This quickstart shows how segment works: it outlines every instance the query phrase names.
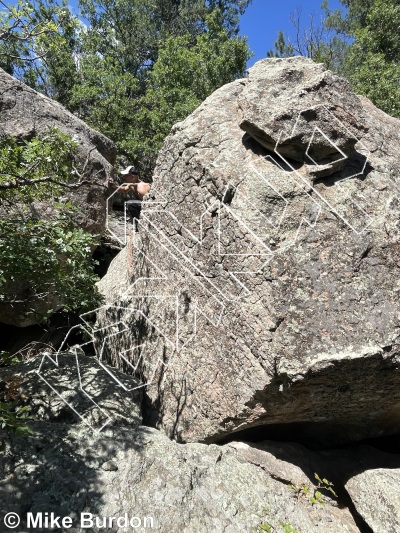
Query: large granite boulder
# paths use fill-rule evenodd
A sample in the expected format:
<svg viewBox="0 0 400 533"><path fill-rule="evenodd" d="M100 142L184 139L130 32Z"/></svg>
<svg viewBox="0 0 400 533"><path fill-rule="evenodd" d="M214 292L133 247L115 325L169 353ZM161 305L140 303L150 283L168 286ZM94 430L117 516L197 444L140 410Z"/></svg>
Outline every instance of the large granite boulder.
<svg viewBox="0 0 400 533"><path fill-rule="evenodd" d="M249 70L249 77L221 87L184 121L173 128L158 158L151 198L144 205L139 231L121 257L116 259L102 285L107 303L98 314L98 352L108 361L127 371L126 353L147 387L146 421L181 441L216 442L246 430L246 438L269 438L273 435L293 435L318 445L332 445L400 431L399 266L399 160L400 122L375 108L368 100L354 96L347 83L305 57L262 60ZM125 329L113 337L101 335L101 328L123 320Z"/></svg>
<svg viewBox="0 0 400 533"><path fill-rule="evenodd" d="M24 533L30 529L27 523L28 512L35 521L41 515L44 523L36 529L42 532L50 530L44 522L45 515L69 519L72 528L54 525L53 530L77 533L89 530L94 533L127 531L126 518L134 530L178 533L284 531L303 533L335 532L352 533L371 531L375 533L396 533L400 522L397 489L400 479L400 460L398 455L364 445L331 450L313 451L293 442L264 441L256 443L233 441L224 445L193 443L181 444L169 439L164 432L141 425L141 395L136 378L124 375L74 346L69 352L52 353L42 350L42 358L33 359L0 369L0 396L30 407L34 419L27 420L33 434L17 436L0 428L0 521L6 530L5 516L16 512L22 521L13 531ZM113 418L105 424L101 414L107 413Z"/></svg>
<svg viewBox="0 0 400 533"><path fill-rule="evenodd" d="M346 485L347 490L357 511L363 518L370 527L372 531L378 533L384 531L388 533L395 533L399 531L400 525L400 497L398 489L398 485L400 478L400 468L389 469L378 468L360 473L349 480Z"/></svg>
<svg viewBox="0 0 400 533"><path fill-rule="evenodd" d="M87 531L80 525L81 517L99 517L100 522L87 529L94 533L107 531L120 532L131 530L177 533L203 533L208 531L234 533L263 531L256 526L268 524L280 531L282 524L290 524L298 532L356 533L360 531L346 503L324 493L322 504L312 504L309 494L298 497L289 485L309 487L314 492L315 480L304 466L290 463L296 446L265 443L263 451L241 443L223 446L190 443L183 446L170 440L161 432L149 427L127 428L113 427L104 429L101 433L93 433L82 425L48 424L35 422L32 426L36 434L30 438L8 437L0 466L0 521L8 513L15 512L21 517L21 526L13 530L19 533L27 532L26 523L27 512L35 517L37 513L53 512L56 516L71 517L72 527L67 530L76 533ZM114 522L104 527L101 517L113 518ZM136 529L128 527L131 519ZM127 514L128 529L123 521ZM311 457L311 465L313 460L318 462L318 457Z"/></svg>
<svg viewBox="0 0 400 533"><path fill-rule="evenodd" d="M74 139L78 144L74 165L80 176L75 178L83 182L82 186L73 190L66 189L60 201L70 200L78 209L75 219L76 226L98 235L104 231L106 219L106 201L109 194L108 183L114 172L113 167L116 155L116 148L111 140L87 126L84 122L65 109L62 105L39 93L8 74L0 68L0 135L10 136L22 141L42 136L48 132L50 128L55 128ZM42 317L50 310L59 308L61 304L53 294L41 300L29 301L30 293L30 280L17 280L13 285L5 288L5 293L9 296L0 303L0 322L20 326L27 326L37 323L38 317ZM48 219L55 215L54 203L50 201L33 203L31 209L39 218ZM10 216L17 218L8 205L0 206L0 216ZM35 313L26 313L33 308Z"/></svg>

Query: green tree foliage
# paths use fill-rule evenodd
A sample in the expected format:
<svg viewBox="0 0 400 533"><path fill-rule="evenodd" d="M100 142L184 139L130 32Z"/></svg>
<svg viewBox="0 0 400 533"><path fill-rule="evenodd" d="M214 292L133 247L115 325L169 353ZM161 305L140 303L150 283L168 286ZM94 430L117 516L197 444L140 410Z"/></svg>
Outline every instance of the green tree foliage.
<svg viewBox="0 0 400 533"><path fill-rule="evenodd" d="M43 301L55 302L55 307L61 307L65 310L83 311L95 307L99 300L98 292L93 289L96 279L89 260L95 241L94 237L74 225L76 211L69 203L59 204L52 202L54 195L61 193L67 187L77 187L75 171L73 165L73 153L77 145L62 133L52 130L42 139L34 139L19 145L13 138L4 137L0 139L0 210L4 212L0 220L0 300L12 304L15 287L26 287L25 301L32 306L28 313L32 313L36 303ZM33 202L46 200L50 211L45 220L35 207ZM47 316L36 317L45 320Z"/></svg>
<svg viewBox="0 0 400 533"><path fill-rule="evenodd" d="M21 401L19 388L22 381L21 376L11 375L0 381L0 430L7 432L12 432L21 435L28 436L34 434L27 424L27 422L30 418L29 415L30 407L26 405ZM2 368L13 364L19 362L17 357L11 356L8 352L0 351L0 377L2 372ZM5 443L0 437L0 452L4 451Z"/></svg>
<svg viewBox="0 0 400 533"><path fill-rule="evenodd" d="M49 132L41 138L35 138L27 142L19 143L14 138L5 136L0 138L0 205L6 202L15 203L21 201L27 204L35 199L41 200L57 195L66 186L76 178L76 172L73 168L73 154L77 145L67 136L55 130L49 130Z"/></svg>
<svg viewBox="0 0 400 533"><path fill-rule="evenodd" d="M352 25L354 38L354 43L349 50L346 60L345 71L355 91L368 97L379 107L391 115L400 117L400 33L399 29L400 19L400 3L396 0L375 0L362 18L362 26L357 27L354 21ZM355 19L359 21L359 16Z"/></svg>
<svg viewBox="0 0 400 533"><path fill-rule="evenodd" d="M38 53L35 45L37 41L41 41L57 34L59 27L57 17L51 16L38 16L40 9L40 3L36 3L35 0L27 2L23 0L18 0L16 3L8 4L0 0L0 66L12 75L21 75L27 65L31 65L44 58L43 54Z"/></svg>
<svg viewBox="0 0 400 533"><path fill-rule="evenodd" d="M248 58L248 49L244 38L229 37L228 31L217 24L218 13L214 12L206 17L207 31L197 36L192 45L192 37L188 34L181 36L167 38L159 49L157 61L148 73L146 80L146 91L141 97L124 99L121 93L114 100L115 112L108 133L117 140L121 151L126 154L130 154L133 160L140 161L142 168L150 173L154 166L157 154L173 124L185 118L208 96L221 85L229 82L240 74L244 76L244 68ZM109 122L108 114L112 101L105 107L100 115L98 105L91 108L98 113L96 125L100 126L100 120L105 124ZM129 75L124 75L133 93L140 83L137 79L129 79ZM81 86L76 90L85 92L85 87ZM123 132L123 136L118 136L118 128ZM122 99L127 105L120 106ZM124 86L122 79L120 87Z"/></svg>
<svg viewBox="0 0 400 533"><path fill-rule="evenodd" d="M226 29L230 37L238 34L239 30L239 16L243 14L248 6L251 2L251 0L208 0L206 3L206 9L208 13L215 11L219 14L217 23L222 27Z"/></svg>
<svg viewBox="0 0 400 533"><path fill-rule="evenodd" d="M206 22L207 15L214 11L218 13L217 24L228 32L230 38L238 32L238 17L252 0L138 0L134 2L130 0L80 0L82 15L87 19L88 27L83 36L84 50L90 52L108 56L118 63L123 72L129 71L136 76L154 64L158 57L158 50L168 36L177 36L190 35L192 44L197 36L207 31Z"/></svg>
<svg viewBox="0 0 400 533"><path fill-rule="evenodd" d="M135 127L135 118L140 106L139 101L145 89L144 84L135 75L128 71L122 71L112 58L105 56L100 58L95 54L81 57L80 83L73 86L71 105L76 114L94 128L102 132L116 143L120 154L125 156L127 160L132 160L132 154L130 148L129 138ZM141 132L141 136L145 136L145 132ZM139 162L135 158L134 162Z"/></svg>
<svg viewBox="0 0 400 533"><path fill-rule="evenodd" d="M347 9L344 15L340 9L333 12L328 9L328 13L330 20L329 24L337 31L344 35L349 35L353 33L355 29L365 26L369 11L373 6L376 0L340 0L341 4ZM328 1L324 0L324 5L328 8Z"/></svg>
<svg viewBox="0 0 400 533"><path fill-rule="evenodd" d="M346 77L351 83L354 91L368 97L379 107L393 116L400 117L400 34L399 30L400 6L398 0L340 0L346 11L339 10L331 11L326 0L321 4L326 16L320 23L315 25L313 16L307 28L302 27L299 16L293 16L292 21L297 34L294 41L287 40L281 31L275 44L275 50L269 52L269 57L285 57L293 55L303 55L325 63L327 67Z"/></svg>
<svg viewBox="0 0 400 533"><path fill-rule="evenodd" d="M71 91L77 80L78 67L77 63L80 46L80 33L82 27L77 17L73 16L69 9L67 0L62 0L60 6L55 0L36 0L32 16L33 22L38 25L51 24L56 27L57 31L43 33L36 37L31 44L33 51L42 60L23 65L22 80L32 87L57 100L68 108L71 98Z"/></svg>
<svg viewBox="0 0 400 533"><path fill-rule="evenodd" d="M295 46L291 42L286 40L284 33L281 29L278 34L278 38L276 40L274 44L274 49L269 50L267 53L267 57L291 57L296 55L295 50Z"/></svg>
<svg viewBox="0 0 400 533"><path fill-rule="evenodd" d="M182 120L211 92L225 83L243 75L249 52L245 39L237 37L239 17L252 0L80 0L80 19L73 16L67 7L67 0L30 0L30 27L40 24L51 23L58 31L45 36L33 34L27 45L33 55L40 56L42 60L25 63L12 58L9 69L18 64L14 72L31 86L58 100L90 125L111 138L119 148L121 163L137 163L146 176L150 177L159 148L174 122Z"/></svg>
<svg viewBox="0 0 400 533"><path fill-rule="evenodd" d="M80 58L80 81L74 88L71 106L83 119L115 141L124 160L138 163L144 174L150 177L162 142L174 123L184 118L205 98L217 88L243 74L249 53L245 39L236 37L238 16L248 4L249 0L206 2L202 0L142 0L133 4L130 0L104 0L100 3L89 0L81 0L83 12L90 23L89 29L82 35L82 54Z"/></svg>
<svg viewBox="0 0 400 533"><path fill-rule="evenodd" d="M334 22L338 16L339 11L330 12L325 0L321 7L324 9L326 18L319 16L315 13L311 13L308 18L308 24L305 28L302 21L302 12L300 8L294 13L290 17L296 36L292 39L285 37L283 31L279 32L278 37L274 44L275 48L267 53L267 57L291 57L297 55L311 58L315 61L325 63L326 66L332 70L338 70L342 64L347 50L348 45L346 41L337 34L337 30L334 26Z"/></svg>
<svg viewBox="0 0 400 533"><path fill-rule="evenodd" d="M16 433L20 435L32 435L33 433L31 429L26 424L28 418L29 406L22 406L17 402L0 401L0 429L10 432ZM5 443L0 439L0 451L2 451Z"/></svg>
<svg viewBox="0 0 400 533"><path fill-rule="evenodd" d="M83 53L97 54L101 57L106 57L118 65L122 73L127 72L139 77L141 73L153 65L157 58L160 45L168 35L182 35L188 32L194 37L202 31L200 22L204 9L204 2L197 0L142 0L134 2L130 0L79 0L83 16L87 19L88 27L82 36L83 42Z"/></svg>
<svg viewBox="0 0 400 533"><path fill-rule="evenodd" d="M97 279L89 261L96 239L76 226L74 219L78 213L70 203L58 204L53 200L55 196L65 192L65 188L79 188L73 156L77 145L70 138L55 130L50 130L43 138L22 142L6 136L0 137L0 301L11 306L22 296L27 315L33 315L36 321L46 320L54 310L61 308L67 311L87 311L97 306L100 300L98 292L94 288ZM0 430L25 435L33 434L27 423L29 419L29 407L25 405L19 389L22 379L18 376L9 374L7 378L0 380ZM2 351L0 355L0 368L17 362L9 353ZM41 302L47 303L49 310L39 311ZM46 207L48 211L46 218L42 217L42 211ZM4 443L0 438L0 451L4 450Z"/></svg>
<svg viewBox="0 0 400 533"><path fill-rule="evenodd" d="M24 287L25 280L29 280L29 290L24 291L24 301L32 306L28 313L32 314L38 301L56 302L64 311L87 311L97 306L98 301L93 286L98 279L93 273L89 261L94 241L91 235L74 226L73 218L74 214L73 210L67 206L51 221L38 220L35 216L24 213L19 213L20 219L1 219L0 227L0 300L13 302L13 287ZM36 319L46 319L49 315L35 316ZM50 309L50 314L56 309Z"/></svg>

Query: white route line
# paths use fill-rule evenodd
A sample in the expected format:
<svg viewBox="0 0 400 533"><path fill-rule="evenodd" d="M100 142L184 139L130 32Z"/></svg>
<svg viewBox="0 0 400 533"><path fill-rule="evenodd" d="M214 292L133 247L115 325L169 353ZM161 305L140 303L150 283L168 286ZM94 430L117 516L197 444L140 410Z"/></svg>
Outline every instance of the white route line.
<svg viewBox="0 0 400 533"><path fill-rule="evenodd" d="M171 252L170 248L168 248L164 242L155 236L155 234L151 233L151 237L156 239L161 247L179 263L191 276L196 283L201 284L203 288L207 290L202 282L200 282L199 277L201 278L209 285L226 301L237 301L240 297L231 296L225 293L212 282L201 269L194 264L192 260L181 251L170 238L166 236L162 230L158 227L144 214L142 218L148 222L152 227L167 243L171 247L180 255L178 256ZM234 281L236 283L249 295L249 291L237 277L230 273L230 274ZM225 306L219 298L212 294L211 297L217 300L218 303L224 310ZM185 263L189 263L191 270L180 260L183 259ZM199 276L194 276L193 271L197 273ZM218 325L219 321L214 325Z"/></svg>
<svg viewBox="0 0 400 533"><path fill-rule="evenodd" d="M253 271L233 271L237 274L241 273L252 274L257 274L261 272L265 265L269 263L274 256L279 253L283 253L296 244L300 231L304 224L306 224L313 229L317 222L322 209L319 203L302 187L303 192L314 205L318 208L318 212L313 217L315 222L311 222L304 217L301 217L293 240L289 243L274 250L263 241L229 206L222 204L226 211L238 222L245 227L259 246L265 249L265 253L248 253L244 254L226 253L221 253L221 233L219 224L218 239L218 247L219 255L224 256L238 256L242 257L267 256L268 260L257 270ZM279 230L286 217L287 210L290 203L283 196L260 171L253 162L251 166L255 173L263 180L266 185L276 192L278 196L282 199L285 204L282 214L278 222L274 224L271 220L258 209L254 207L244 194L240 191L241 190L230 182L227 186L226 191L230 188L234 190L248 206L276 230ZM271 156L265 157L275 162ZM295 185L300 187L294 179L293 180Z"/></svg>
<svg viewBox="0 0 400 533"><path fill-rule="evenodd" d="M349 196L348 199L356 204L362 212L370 221L361 231L357 231L349 221L339 213L336 208L327 201L317 189L315 189L307 178L301 175L278 150L279 145L281 141L282 136L285 132L281 130L273 152L276 153L295 174L300 180L303 183L312 188L313 193L333 212L348 226L358 235L361 235L373 222L372 217ZM312 109L322 108L347 132L349 136L356 140L356 141L367 154L361 171L346 177L340 181L346 181L364 173L370 152L363 144L334 114L328 110L324 104L320 104L311 108ZM324 134L320 128L314 127L313 136L316 128L329 142L338 152L345 156L341 160L347 157L333 141L329 137ZM295 123L289 135L289 137L293 136L302 114L310 110L306 109L299 113ZM310 139L305 155L315 163L311 157L307 153L309 149L311 141Z"/></svg>
<svg viewBox="0 0 400 533"><path fill-rule="evenodd" d="M83 389L76 347L72 347L69 351L75 354L79 383L79 390L84 393L97 409L104 415L105 421L101 427L96 427L89 423L85 418L85 417L78 412L73 405L71 405L65 398L64 399L48 380L44 377L40 371L45 359L46 358L50 359L57 368L59 368L58 359L56 363L47 353L43 357L39 369L36 370L36 373L42 381L44 381L62 402L70 408L83 422L86 425L95 432L98 433L102 431L113 419L106 411L99 406L87 392Z"/></svg>
<svg viewBox="0 0 400 533"><path fill-rule="evenodd" d="M39 376L68 407L88 426L94 431L100 432L112 419L83 388L77 348L95 343L98 333L111 330L103 339L97 360L102 369L126 392L151 385L160 365L167 368L174 356L197 335L197 317L199 312L216 327L220 325L226 309L225 302L235 302L252 293L234 274L258 274L275 254L284 252L296 243L300 231L304 224L313 228L317 222L323 206L313 197L316 196L320 200L359 236L372 222L372 218L354 199L348 198L371 222L361 231L357 231L349 221L344 217L312 186L311 182L299 173L278 150L285 131L281 130L273 152L295 173L289 176L318 209L313 222L301 217L294 238L291 243L273 250L241 218L230 206L218 200L205 207L199 218L199 233L198 237L181 223L173 213L153 207L169 204L163 199L152 202L149 208L144 211L138 223L142 234L147 230L153 246L161 247L179 266L179 268L189 274L190 280L201 286L208 296L208 304L200 306L198 299L193 298L190 303L193 314L193 332L186 341L180 338L179 287L173 287L174 295L143 294L137 295L130 293L139 288L142 282L160 281L170 285L173 281L146 253L133 243L136 250L149 265L156 276L138 278L122 293L121 298L136 298L144 302L148 299L162 300L175 299L175 331L173 341L157 323L149 319L143 311L132 304L124 307L106 304L80 316L83 324L72 327L68 332L54 358L49 353L45 353L36 372ZM101 328L93 328L87 318L101 310L107 311L111 309L120 310L138 314L156 331L157 339L169 346L171 353L167 363L159 357L152 365L153 369L150 379L133 387L128 387L105 366L102 359L109 340L132 331L125 320L121 320ZM223 270L229 280L241 290L239 295L231 294L215 285L205 273L151 219L149 215L160 213L174 220L181 230L187 233L196 246L203 246L205 217L216 210L218 215L217 238L217 250L220 257L238 257L269 258L256 270ZM77 329L83 331L90 340L68 349L74 354L79 378L79 390L83 392L107 420L100 428L93 427L69 402L64 399L42 374L45 361L50 360L58 369L60 356L70 334ZM257 253L223 253L221 239L222 234L221 222L223 210L238 223L242 225L263 252ZM279 231L283 222L287 216L288 207L290 203L272 183L263 175L261 170L252 164L253 171L283 200L285 206L278 221L273 221L250 203L239 187L228 181L223 198L229 189L233 188L236 194L276 231ZM119 356L135 372L149 360L144 358L143 349L153 344L147 341L122 351ZM323 108L357 143L359 152L365 151L367 155L362 170L343 179L347 180L364 173L370 152L351 132L323 103L311 109ZM345 160L346 155L318 126L314 126L312 133L304 155L318 167L321 166L310 156L310 150L317 133L323 136L343 157L333 162ZM121 184L106 200L106 230L122 244L127 245L127 229L126 202L124 202L124 242L109 227L109 206L112 198L122 186ZM310 110L303 110L298 115L289 136L294 135L304 112ZM138 357L134 366L128 358L126 354L136 352ZM269 159L283 171L285 170L271 155L264 158ZM312 190L313 196L309 194L308 190ZM150 231L144 226L146 222Z"/></svg>
<svg viewBox="0 0 400 533"><path fill-rule="evenodd" d="M318 164L309 154L309 150L315 135L315 132L318 131L342 156L341 158L334 160L334 164L344 160L348 158L348 156L332 141L329 138L320 128L316 126L314 129L306 150L305 155L317 166L319 167L322 166Z"/></svg>
<svg viewBox="0 0 400 533"><path fill-rule="evenodd" d="M129 183L124 183L119 185L117 189L107 198L106 203L106 216L105 227L106 231L114 237L120 244L125 245L127 244L128 237L127 224L127 213L126 204L130 200L124 201L124 240L121 240L119 236L112 231L109 226L110 204L111 199L116 195L121 188ZM166 200L162 199L152 202L152 204L159 204L161 205L167 203ZM135 225L133 219L132 223L132 227L134 230ZM143 200L143 204L144 202L147 200Z"/></svg>

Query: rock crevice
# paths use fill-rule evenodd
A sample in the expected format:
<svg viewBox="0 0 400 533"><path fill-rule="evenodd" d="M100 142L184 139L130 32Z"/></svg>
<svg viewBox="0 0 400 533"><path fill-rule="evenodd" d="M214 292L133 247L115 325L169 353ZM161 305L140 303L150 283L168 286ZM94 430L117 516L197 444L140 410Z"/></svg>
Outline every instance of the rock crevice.
<svg viewBox="0 0 400 533"><path fill-rule="evenodd" d="M101 284L109 306L98 314L99 327L111 320L125 320L131 329L112 341L105 340L110 361L121 366L120 351L132 348L132 360L140 362L142 375L147 385L147 419L180 441L217 442L237 432L256 428L267 435L272 427L302 428L305 437L325 447L400 431L399 365L399 287L397 277L399 258L398 164L399 122L376 110L370 102L351 93L348 83L305 58L263 60L250 69L249 77L223 87L210 96L189 118L174 127L160 154L154 176L153 201L145 202L139 231L132 248L133 276L113 292L106 287L124 266L118 256ZM137 337L138 316L145 327ZM382 346L393 346L389 359ZM377 149L379 136L383 137L382 149Z"/></svg>

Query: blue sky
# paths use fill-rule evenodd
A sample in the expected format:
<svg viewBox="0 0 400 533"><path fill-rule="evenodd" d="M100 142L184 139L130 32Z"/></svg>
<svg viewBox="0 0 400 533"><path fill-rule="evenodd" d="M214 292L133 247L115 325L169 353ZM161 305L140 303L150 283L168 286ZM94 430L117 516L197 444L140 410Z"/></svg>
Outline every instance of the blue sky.
<svg viewBox="0 0 400 533"><path fill-rule="evenodd" d="M253 0L251 5L247 9L245 13L241 18L240 27L240 33L247 36L250 49L255 53L248 64L248 68L258 60L266 57L267 51L274 48L274 43L278 35L279 30L282 29L286 35L293 34L293 27L290 21L290 15L296 11L296 8L301 7L303 24L306 28L309 15L314 12L321 15L324 13L320 8L323 0ZM343 7L338 0L329 0L329 6L331 10L337 9Z"/></svg>

